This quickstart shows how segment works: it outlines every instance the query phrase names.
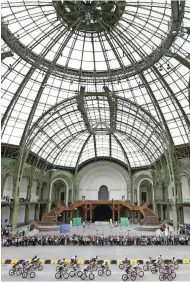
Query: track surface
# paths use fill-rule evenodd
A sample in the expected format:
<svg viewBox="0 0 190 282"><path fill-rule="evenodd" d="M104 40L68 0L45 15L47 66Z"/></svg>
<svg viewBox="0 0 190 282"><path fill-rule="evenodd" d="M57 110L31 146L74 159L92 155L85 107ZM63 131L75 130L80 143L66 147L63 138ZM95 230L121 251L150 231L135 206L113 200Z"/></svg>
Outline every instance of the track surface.
<svg viewBox="0 0 190 282"><path fill-rule="evenodd" d="M36 277L33 279L29 279L31 278L24 279L21 277L15 275L13 276L9 276L8 272L11 267L11 265L2 265L1 270L1 280L4 281L29 281L27 280L34 281L60 281L64 280L62 279L57 280L55 277L55 269L56 265L44 265L44 269L41 271L36 271ZM97 272L94 272L95 276L94 282L95 281L122 281L121 277L124 272L124 271L119 269L118 265L112 265L111 264L110 269L112 271L112 275L108 277L109 276L98 276ZM190 281L190 265L180 265L180 267L176 272L177 276L175 280L173 281ZM145 276L142 278L138 277L135 281L159 281L159 274L153 274L150 272L145 272ZM76 278L70 278L64 281L83 281L79 278L75 277ZM85 268L81 265L81 269Z"/></svg>

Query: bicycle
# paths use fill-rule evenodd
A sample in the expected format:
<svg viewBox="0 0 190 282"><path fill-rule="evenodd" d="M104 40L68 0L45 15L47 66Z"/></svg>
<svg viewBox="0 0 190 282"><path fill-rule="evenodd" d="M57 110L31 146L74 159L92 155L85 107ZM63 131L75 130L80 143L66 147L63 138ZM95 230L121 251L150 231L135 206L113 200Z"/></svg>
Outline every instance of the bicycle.
<svg viewBox="0 0 190 282"><path fill-rule="evenodd" d="M28 275L30 278L35 278L36 274L34 271L23 271L22 276L22 278L27 278Z"/></svg>
<svg viewBox="0 0 190 282"><path fill-rule="evenodd" d="M35 261L37 262L32 262L32 266L34 267L34 270L37 269L40 271L43 270L43 267L40 261Z"/></svg>
<svg viewBox="0 0 190 282"><path fill-rule="evenodd" d="M121 264L119 264L119 268L122 270L123 269L129 264L127 259L124 260L124 262L123 260Z"/></svg>
<svg viewBox="0 0 190 282"><path fill-rule="evenodd" d="M67 272L68 271L68 267L69 266L60 264L58 265L57 265L55 270L57 271L55 272L64 271L62 272Z"/></svg>
<svg viewBox="0 0 190 282"><path fill-rule="evenodd" d="M95 276L93 272L89 272L91 273L87 275L89 276L87 277L84 272L83 274L82 274L80 278L83 280L84 280L88 278L91 280L94 280Z"/></svg>
<svg viewBox="0 0 190 282"><path fill-rule="evenodd" d="M161 281L165 281L163 280L168 279L168 281L172 281L173 279L172 275L168 272L162 272L159 277L160 282Z"/></svg>
<svg viewBox="0 0 190 282"><path fill-rule="evenodd" d="M106 276L110 276L111 274L111 270L108 268L103 268L99 270L98 271L98 275L101 276L105 274Z"/></svg>
<svg viewBox="0 0 190 282"><path fill-rule="evenodd" d="M144 277L144 272L139 266L136 270L134 267L134 272L136 272L136 275L140 277Z"/></svg>
<svg viewBox="0 0 190 282"><path fill-rule="evenodd" d="M12 276L15 274L19 276L23 273L22 272L21 268L15 269L13 268L9 270L9 275Z"/></svg>
<svg viewBox="0 0 190 282"><path fill-rule="evenodd" d="M131 272L127 273L126 273L122 275L122 280L125 281L131 279L133 281L137 280L136 279L136 274L135 274Z"/></svg>
<svg viewBox="0 0 190 282"><path fill-rule="evenodd" d="M55 275L56 280L57 279L64 278L64 279L68 279L69 275L69 273L67 272L57 272Z"/></svg>
<svg viewBox="0 0 190 282"><path fill-rule="evenodd" d="M71 271L68 273L70 277L77 277L75 276L82 277L80 276L84 273L80 270L76 269L73 271Z"/></svg>

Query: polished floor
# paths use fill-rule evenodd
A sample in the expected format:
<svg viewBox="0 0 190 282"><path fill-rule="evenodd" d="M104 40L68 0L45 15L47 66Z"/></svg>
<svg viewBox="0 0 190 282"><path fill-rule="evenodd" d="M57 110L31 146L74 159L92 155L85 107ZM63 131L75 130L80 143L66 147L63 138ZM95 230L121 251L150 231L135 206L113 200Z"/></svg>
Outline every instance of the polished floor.
<svg viewBox="0 0 190 282"><path fill-rule="evenodd" d="M55 275L55 269L56 265L44 265L44 269L41 271L37 271L36 273L36 277L32 279L32 281L59 281L63 279L56 280ZM124 274L124 270L120 270L118 266L119 265L111 265L110 267L111 273L112 271L111 276L98 276L98 272L94 272L95 276L95 277L94 281L122 281L122 275ZM1 281L25 281L29 280L31 281L30 277L25 279L25 280L20 277L15 275L13 276L9 276L8 272L11 267L10 265L2 265L1 270ZM180 265L180 267L176 272L176 277L174 281L190 281L190 265ZM159 274L153 274L150 272L145 272L145 274L143 278L137 277L136 281L159 281ZM69 281L82 281L80 278L76 277L72 278L70 277L66 280ZM85 268L81 265L81 269Z"/></svg>

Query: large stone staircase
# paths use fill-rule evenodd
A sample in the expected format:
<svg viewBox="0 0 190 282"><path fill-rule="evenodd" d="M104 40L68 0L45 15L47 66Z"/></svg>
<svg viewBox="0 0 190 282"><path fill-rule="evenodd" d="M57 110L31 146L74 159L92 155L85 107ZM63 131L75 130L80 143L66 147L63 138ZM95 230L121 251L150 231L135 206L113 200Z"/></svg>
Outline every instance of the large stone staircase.
<svg viewBox="0 0 190 282"><path fill-rule="evenodd" d="M53 226L58 224L57 215L58 211L63 208L62 204L58 202L52 202L51 210L48 212L44 213L43 217L42 218L41 223L42 225Z"/></svg>
<svg viewBox="0 0 190 282"><path fill-rule="evenodd" d="M159 226L160 224L159 219L155 212L147 206L149 206L152 204L148 202L146 202L142 204L141 207L144 211L144 218L141 222L140 224L146 226Z"/></svg>

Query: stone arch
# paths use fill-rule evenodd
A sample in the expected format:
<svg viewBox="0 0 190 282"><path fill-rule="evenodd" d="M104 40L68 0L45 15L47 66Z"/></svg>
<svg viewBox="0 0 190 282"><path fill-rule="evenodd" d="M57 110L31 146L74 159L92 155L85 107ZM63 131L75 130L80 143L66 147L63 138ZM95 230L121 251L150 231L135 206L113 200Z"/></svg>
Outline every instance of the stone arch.
<svg viewBox="0 0 190 282"><path fill-rule="evenodd" d="M109 200L109 194L108 187L106 185L102 185L99 189L98 194L98 200Z"/></svg>
<svg viewBox="0 0 190 282"><path fill-rule="evenodd" d="M66 200L65 202L67 206L68 204L69 190L69 186L67 180L66 182L65 178L61 177L56 177L58 178L54 178L54 179L51 183L49 198L50 201L49 206L49 211L51 208L51 202L52 196L53 184L58 181L62 181L66 186Z"/></svg>
<svg viewBox="0 0 190 282"><path fill-rule="evenodd" d="M137 189L137 201L139 206L140 204L140 185L141 185L143 181L149 181L151 183L152 197L152 201L154 204L155 198L153 186L153 182L150 178L146 177L144 178L143 178L138 182Z"/></svg>

